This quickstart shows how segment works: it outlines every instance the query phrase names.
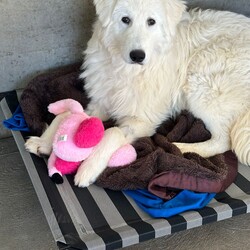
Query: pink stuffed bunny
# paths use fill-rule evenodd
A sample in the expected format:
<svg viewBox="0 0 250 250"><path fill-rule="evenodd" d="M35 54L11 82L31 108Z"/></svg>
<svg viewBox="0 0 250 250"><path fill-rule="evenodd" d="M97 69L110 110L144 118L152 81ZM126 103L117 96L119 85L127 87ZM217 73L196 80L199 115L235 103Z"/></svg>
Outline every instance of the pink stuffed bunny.
<svg viewBox="0 0 250 250"><path fill-rule="evenodd" d="M48 160L48 171L49 175L54 182L58 184L63 183L62 175L75 173L81 162L87 158L91 153L96 145L100 142L104 134L104 127L102 121L96 117L89 117L84 111L80 103L72 99L66 99L50 104L48 107L49 112L57 115L66 112L71 112L61 123L54 137L52 152ZM123 166L133 162L136 158L136 152L133 146L128 144L120 148L114 153L109 161L108 166L113 167Z"/></svg>

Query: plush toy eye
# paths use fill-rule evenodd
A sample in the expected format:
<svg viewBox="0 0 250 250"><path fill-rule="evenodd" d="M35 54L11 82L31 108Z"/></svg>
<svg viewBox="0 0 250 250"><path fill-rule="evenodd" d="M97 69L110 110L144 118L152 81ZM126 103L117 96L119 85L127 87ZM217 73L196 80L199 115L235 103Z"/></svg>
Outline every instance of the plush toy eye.
<svg viewBox="0 0 250 250"><path fill-rule="evenodd" d="M128 17L122 17L121 21L125 24L129 25L131 23L131 19Z"/></svg>
<svg viewBox="0 0 250 250"><path fill-rule="evenodd" d="M152 26L155 25L156 21L154 19L150 18L147 20L148 26Z"/></svg>

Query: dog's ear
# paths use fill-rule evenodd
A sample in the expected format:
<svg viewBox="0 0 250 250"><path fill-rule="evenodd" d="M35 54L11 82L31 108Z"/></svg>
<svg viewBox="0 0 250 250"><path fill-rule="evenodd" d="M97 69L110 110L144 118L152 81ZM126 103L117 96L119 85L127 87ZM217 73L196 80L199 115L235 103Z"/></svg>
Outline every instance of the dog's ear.
<svg viewBox="0 0 250 250"><path fill-rule="evenodd" d="M99 19L104 27L108 25L110 21L111 16L115 5L117 1L118 0L94 0L94 4L96 9L96 14L97 14Z"/></svg>
<svg viewBox="0 0 250 250"><path fill-rule="evenodd" d="M174 35L176 27L176 26L180 21L184 12L185 12L186 8L185 2L178 0L162 0L163 3L166 11L167 20L168 22L171 35Z"/></svg>

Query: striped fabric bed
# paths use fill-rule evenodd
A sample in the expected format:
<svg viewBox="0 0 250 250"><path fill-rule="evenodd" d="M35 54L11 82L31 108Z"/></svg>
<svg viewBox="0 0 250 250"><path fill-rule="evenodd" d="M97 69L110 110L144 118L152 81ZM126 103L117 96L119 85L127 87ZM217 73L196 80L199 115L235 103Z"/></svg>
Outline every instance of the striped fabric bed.
<svg viewBox="0 0 250 250"><path fill-rule="evenodd" d="M134 201L122 192L108 190L92 185L88 188L78 188L74 186L72 176L64 177L64 183L61 185L56 185L48 178L46 162L44 159L32 155L25 151L24 146L25 138L28 134L12 131L13 135L34 187L55 240L60 249L113 249L120 248L151 239L175 233L179 231L201 226L208 223L223 220L238 215L250 212L250 168L239 164L239 173L234 183L224 192L216 195L214 199L204 208L200 210L189 211L167 219L155 219L151 217L138 208ZM11 117L17 107L19 92L14 91L7 94L1 102L1 108L4 114L5 118Z"/></svg>

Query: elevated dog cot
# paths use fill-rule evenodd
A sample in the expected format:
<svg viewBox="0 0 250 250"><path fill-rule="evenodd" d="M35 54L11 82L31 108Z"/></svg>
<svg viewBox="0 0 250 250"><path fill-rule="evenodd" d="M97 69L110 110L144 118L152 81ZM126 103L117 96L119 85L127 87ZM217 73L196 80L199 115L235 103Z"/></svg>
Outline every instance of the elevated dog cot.
<svg viewBox="0 0 250 250"><path fill-rule="evenodd" d="M105 189L92 185L87 188L79 188L74 185L72 176L64 177L64 183L60 185L55 185L49 178L47 172L46 160L38 157L27 152L24 147L25 138L29 135L25 132L11 131L15 140L37 195L54 238L60 250L61 249L114 249L129 246L137 243L175 233L184 230L204 225L208 223L214 222L230 218L237 215L249 213L250 209L250 168L239 164L239 172L236 179L232 185L224 192L217 194L213 200L205 207L199 210L194 210L185 212L167 219L156 219L151 217L140 209L133 200L122 192ZM6 95L1 102L1 108L5 117L0 118L10 118L18 106L18 99L20 92L13 91Z"/></svg>

